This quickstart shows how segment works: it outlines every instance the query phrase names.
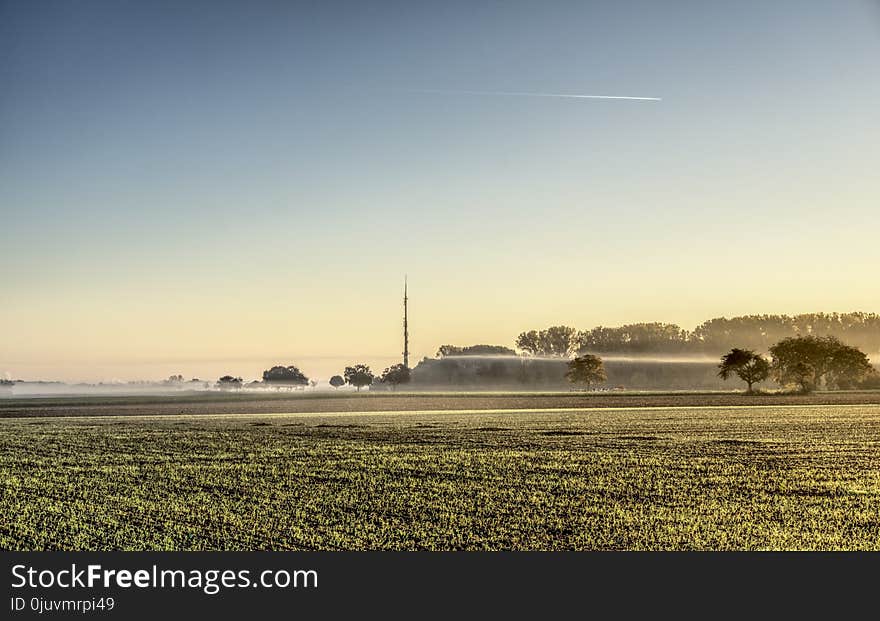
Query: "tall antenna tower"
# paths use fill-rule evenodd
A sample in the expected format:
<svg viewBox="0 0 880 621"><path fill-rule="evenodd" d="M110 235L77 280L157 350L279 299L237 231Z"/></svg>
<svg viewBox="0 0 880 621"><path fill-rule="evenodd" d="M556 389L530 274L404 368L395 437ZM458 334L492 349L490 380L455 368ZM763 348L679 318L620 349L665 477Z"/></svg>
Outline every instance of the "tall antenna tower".
<svg viewBox="0 0 880 621"><path fill-rule="evenodd" d="M403 363L404 367L409 368L408 360L409 356L408 343L408 317L407 306L408 302L407 291L407 277L405 274L405 280L403 304L404 310L403 326L404 330L404 340Z"/></svg>

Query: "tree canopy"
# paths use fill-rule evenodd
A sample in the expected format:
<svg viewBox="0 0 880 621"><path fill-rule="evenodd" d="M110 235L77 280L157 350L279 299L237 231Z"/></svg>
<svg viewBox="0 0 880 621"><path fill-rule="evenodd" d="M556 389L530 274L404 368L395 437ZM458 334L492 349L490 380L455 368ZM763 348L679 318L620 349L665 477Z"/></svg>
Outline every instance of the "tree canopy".
<svg viewBox="0 0 880 621"><path fill-rule="evenodd" d="M746 315L729 318L721 317L707 320L690 332L677 325L657 322L627 324L617 327L598 326L572 335L573 329L561 326L540 331L534 330L521 333L516 341L516 347L527 354L552 356L594 352L611 353L672 353L719 354L735 347L764 353L774 344L786 338L804 336L833 336L868 353L880 353L880 315L874 313L852 312L848 313L810 313L795 315ZM574 338L576 345L565 353L565 338ZM559 335L564 344L559 345Z"/></svg>
<svg viewBox="0 0 880 621"><path fill-rule="evenodd" d="M607 377L602 359L594 355L587 354L579 356L568 362L568 369L565 376L571 383L582 383L588 386L601 383L606 381Z"/></svg>
<svg viewBox="0 0 880 621"><path fill-rule="evenodd" d="M295 365L288 366L274 366L270 369L263 372L262 377L264 382L268 384L285 385L307 385L309 380Z"/></svg>
<svg viewBox="0 0 880 621"><path fill-rule="evenodd" d="M849 388L870 375L874 371L866 355L857 348L844 344L838 338L831 336L820 337L812 336L786 338L771 347L770 352L773 359L772 370L775 380L783 385L796 384L804 392L820 387L824 381L829 388Z"/></svg>
<svg viewBox="0 0 880 621"><path fill-rule="evenodd" d="M460 356L495 355L504 355L515 356L516 352L511 348L499 345L495 345L477 344L479 345L464 346L442 345L438 350L437 357Z"/></svg>
<svg viewBox="0 0 880 621"><path fill-rule="evenodd" d="M227 375L220 377L217 383L217 387L224 389L237 389L241 388L243 381L242 377L234 377L230 375Z"/></svg>
<svg viewBox="0 0 880 621"><path fill-rule="evenodd" d="M329 384L335 388L338 388L345 384L345 380L342 376L338 375L333 375L329 380Z"/></svg>
<svg viewBox="0 0 880 621"><path fill-rule="evenodd" d="M726 381L731 375L735 375L747 383L749 393L753 392L753 385L766 380L770 373L770 363L763 357L750 350L735 348L722 357L719 367L718 376Z"/></svg>
<svg viewBox="0 0 880 621"><path fill-rule="evenodd" d="M358 364L344 368L344 378L347 383L354 386L359 391L361 387L369 385L373 382L374 376L369 366L362 364Z"/></svg>
<svg viewBox="0 0 880 621"><path fill-rule="evenodd" d="M880 352L880 315L872 313L855 312L851 313L809 313L792 316L784 315L749 315L730 318L714 318L703 323L691 333L690 340L694 349L722 351L735 345L759 351L766 351L775 343L787 338L812 336L816 337L831 336L869 352Z"/></svg>
<svg viewBox="0 0 880 621"><path fill-rule="evenodd" d="M566 326L552 326L544 330L524 332L519 335L516 340L516 347L529 355L538 356L553 356L566 357L571 355L578 347L578 333L576 329Z"/></svg>
<svg viewBox="0 0 880 621"><path fill-rule="evenodd" d="M399 384L408 383L411 378L411 374L410 369L403 364L399 363L385 369L381 376L381 382L389 384L395 389Z"/></svg>
<svg viewBox="0 0 880 621"><path fill-rule="evenodd" d="M585 353L590 351L603 352L647 353L657 352L676 353L686 350L688 343L688 333L677 325L660 323L636 323L614 328L600 326L585 332L581 332L577 335L578 353Z"/></svg>

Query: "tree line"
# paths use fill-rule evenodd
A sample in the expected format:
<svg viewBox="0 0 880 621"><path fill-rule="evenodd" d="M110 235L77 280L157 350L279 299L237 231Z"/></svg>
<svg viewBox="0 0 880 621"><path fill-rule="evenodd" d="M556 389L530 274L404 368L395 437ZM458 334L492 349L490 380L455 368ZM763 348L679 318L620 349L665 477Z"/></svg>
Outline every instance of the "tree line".
<svg viewBox="0 0 880 621"><path fill-rule="evenodd" d="M822 387L833 389L850 389L880 381L880 376L871 364L867 355L856 347L845 344L833 336L812 336L787 337L769 348L770 360L750 349L734 348L722 356L718 368L718 375L723 381L735 376L746 383L748 393L752 393L756 384L772 379L784 388L794 387L800 392L806 393ZM598 355L584 354L569 360L566 377L570 382L590 385L602 383L606 378L603 361Z"/></svg>
<svg viewBox="0 0 880 621"><path fill-rule="evenodd" d="M586 353L669 354L718 354L736 347L751 350L765 352L774 344L788 338L809 336L820 337L833 337L869 352L880 352L880 314L855 312L851 313L814 313L795 315L751 315L728 318L716 318L703 322L692 331L688 331L675 324L654 322L629 324L617 327L598 326L584 332L564 325L522 332L514 343L520 351L533 356L567 356Z"/></svg>
<svg viewBox="0 0 880 621"><path fill-rule="evenodd" d="M796 386L804 392L824 385L830 388L848 388L873 385L880 382L863 351L880 352L880 314L855 312L851 313L816 313L796 315L752 315L708 320L690 332L674 324L654 322L629 324L617 327L599 326L585 332L563 325L522 332L514 344L526 357L552 357L568 363L566 378L575 383L598 384L607 380L604 364L598 354L705 354L725 352L717 375L724 381L734 376L745 381L750 392L757 383L771 379L784 386ZM452 362L459 357L502 357L475 368L476 379L488 382L511 381L527 383L531 375L542 370L521 365L514 373L502 361L509 357L516 360L517 352L507 346L479 344L468 346L442 345L437 352L437 362ZM345 367L343 374L330 377L330 384L336 388L347 384L358 389L382 383L393 388L412 381L411 371L402 364L393 365L377 375L365 363ZM314 383L294 365L273 367L264 372L261 384L267 386L305 386ZM448 376L449 383L471 372L470 367L446 366L422 374ZM241 388L243 378L226 375L216 382L219 388ZM417 374L430 360L426 359L415 368Z"/></svg>
<svg viewBox="0 0 880 621"><path fill-rule="evenodd" d="M735 377L746 383L747 392L753 392L756 385L772 379L783 388L807 392L820 388L835 389L880 388L880 376L871 364L867 355L858 348L844 343L835 337L802 336L785 338L770 347L766 356L744 347L735 347L723 355L713 371L711 364L703 363L687 365L656 362L651 366L665 372L654 379L662 384L657 388L672 387L686 389L705 382L710 373L725 381ZM504 384L551 385L564 381L589 387L606 383L608 379L605 362L598 354L579 353L569 357L539 358L527 356L510 356L486 359L475 355L471 358L442 357L424 360L412 371L401 364L392 365L377 376L366 363L347 366L342 374L332 376L328 382L337 389L346 384L355 388L386 386L394 389L413 380L420 385L500 385ZM263 380L249 385L276 387L302 387L316 384L294 365L273 367L263 373ZM611 361L614 384L629 383L622 375L619 365L638 365L638 361L622 362ZM217 386L226 389L242 388L242 378L227 375L218 379ZM671 383L665 368L690 367L674 372L672 379L678 378L678 384Z"/></svg>
<svg viewBox="0 0 880 621"><path fill-rule="evenodd" d="M438 350L436 356L439 357L462 356L479 356L516 355L515 350L505 346L496 345L478 344L479 345L466 346L442 345Z"/></svg>
<svg viewBox="0 0 880 621"><path fill-rule="evenodd" d="M388 385L394 389L401 384L408 383L412 377L409 369L401 363L386 368L378 377L367 364L356 364L345 367L342 375L334 375L329 380L329 384L337 389L346 384L353 386L359 391L362 387L371 385L377 382ZM311 380L295 365L282 366L278 365L264 371L262 375L262 382L254 382L250 385L260 385L277 388L286 387L304 387L308 385L315 386L317 381ZM226 375L217 380L216 387L223 389L241 389L244 384L244 378Z"/></svg>

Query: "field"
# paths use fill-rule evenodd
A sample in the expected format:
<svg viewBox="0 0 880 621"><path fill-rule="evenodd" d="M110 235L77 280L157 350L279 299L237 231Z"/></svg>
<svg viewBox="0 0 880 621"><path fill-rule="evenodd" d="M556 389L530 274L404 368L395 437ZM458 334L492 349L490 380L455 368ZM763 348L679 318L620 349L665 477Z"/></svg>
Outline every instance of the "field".
<svg viewBox="0 0 880 621"><path fill-rule="evenodd" d="M880 405L793 406L769 405L759 407L503 410L315 414L277 414L45 417L0 419L0 548L21 550L204 549L538 549L694 550L698 549L880 549Z"/></svg>
<svg viewBox="0 0 880 621"><path fill-rule="evenodd" d="M790 405L861 405L880 404L880 390L817 392L805 395L775 393L746 395L741 392L573 392L380 392L376 393L280 392L181 392L164 395L116 396L93 396L6 398L0 400L0 418L56 416L216 414L316 413L448 410L544 410L557 409L719 406Z"/></svg>

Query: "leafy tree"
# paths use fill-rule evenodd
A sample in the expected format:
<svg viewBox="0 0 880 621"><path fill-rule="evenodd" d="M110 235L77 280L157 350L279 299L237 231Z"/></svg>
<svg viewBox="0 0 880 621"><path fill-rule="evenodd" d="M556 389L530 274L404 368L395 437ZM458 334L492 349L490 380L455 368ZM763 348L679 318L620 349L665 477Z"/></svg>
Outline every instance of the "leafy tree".
<svg viewBox="0 0 880 621"><path fill-rule="evenodd" d="M763 357L750 350L734 348L722 357L719 367L718 376L726 381L731 375L735 375L747 383L749 393L753 392L753 384L764 381L770 376L770 363Z"/></svg>
<svg viewBox="0 0 880 621"><path fill-rule="evenodd" d="M521 350L531 355L554 356L566 357L572 354L578 347L578 332L573 328L566 326L553 326L539 332L533 331L521 333L516 340L516 346Z"/></svg>
<svg viewBox="0 0 880 621"><path fill-rule="evenodd" d="M345 384L345 379L339 375L335 375L330 378L329 383L332 386L337 389L341 386Z"/></svg>
<svg viewBox="0 0 880 621"><path fill-rule="evenodd" d="M545 355L558 356L566 357L573 353L577 347L577 330L567 326L553 326L541 332L541 344Z"/></svg>
<svg viewBox="0 0 880 621"><path fill-rule="evenodd" d="M539 334L536 330L533 330L521 333L517 338L515 344L517 348L531 355L540 355L541 353Z"/></svg>
<svg viewBox="0 0 880 621"><path fill-rule="evenodd" d="M411 378L411 374L410 369L403 364L400 363L385 369L381 376L381 382L390 384L394 390L399 384L408 383Z"/></svg>
<svg viewBox="0 0 880 621"><path fill-rule="evenodd" d="M234 377L229 375L225 375L219 379L216 385L220 388L225 390L234 389L239 389L242 387L243 379L240 377Z"/></svg>
<svg viewBox="0 0 880 621"><path fill-rule="evenodd" d="M286 367L282 366L274 366L270 369L263 372L262 377L264 382L268 384L283 385L306 386L310 380L295 366L291 365Z"/></svg>
<svg viewBox="0 0 880 621"><path fill-rule="evenodd" d="M842 343L834 336L817 337L812 335L784 339L769 349L773 359L772 371L776 380L781 384L796 384L805 392L821 386L822 379L826 379L826 385L837 387L855 384L869 375L873 370L866 355L857 348ZM806 378L807 369L811 370L811 376Z"/></svg>
<svg viewBox="0 0 880 621"><path fill-rule="evenodd" d="M839 389L849 389L853 388L872 375L876 373L867 356L857 348L841 344L835 351L830 364L826 382L829 386Z"/></svg>
<svg viewBox="0 0 880 621"><path fill-rule="evenodd" d="M601 383L606 381L607 377L602 359L594 355L587 354L577 357L568 362L568 370L564 376L572 383L582 383L588 385Z"/></svg>
<svg viewBox="0 0 880 621"><path fill-rule="evenodd" d="M374 375L369 366L362 364L357 364L353 366L346 367L344 371L344 378L347 383L356 387L356 390L359 391L361 387L371 385Z"/></svg>

